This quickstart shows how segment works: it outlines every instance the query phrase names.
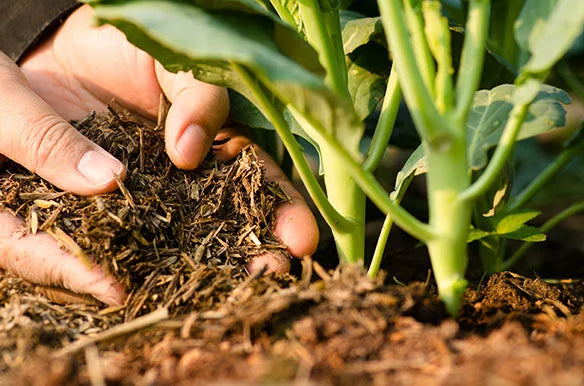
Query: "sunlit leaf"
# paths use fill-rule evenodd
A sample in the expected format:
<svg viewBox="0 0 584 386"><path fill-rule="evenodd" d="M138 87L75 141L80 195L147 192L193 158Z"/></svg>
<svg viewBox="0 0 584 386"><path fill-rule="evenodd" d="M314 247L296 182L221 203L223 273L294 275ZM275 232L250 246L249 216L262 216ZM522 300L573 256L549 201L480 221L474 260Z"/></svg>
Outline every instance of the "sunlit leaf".
<svg viewBox="0 0 584 386"><path fill-rule="evenodd" d="M349 54L353 52L358 48L367 44L370 42L375 42L379 44L385 44L385 37L383 31L382 23L380 17L373 18L361 18L346 20L342 25L343 48L346 54Z"/></svg>
<svg viewBox="0 0 584 386"><path fill-rule="evenodd" d="M581 33L584 27L584 2L577 0L527 0L520 15L516 22L515 33L518 43L529 50L531 57L522 69L523 72L540 73L548 70L564 56Z"/></svg>
<svg viewBox="0 0 584 386"><path fill-rule="evenodd" d="M409 186L409 182L417 175L426 173L426 161L423 147L420 145L410 156L403 167L397 175L394 190L392 193L393 198L402 196L404 190Z"/></svg>
<svg viewBox="0 0 584 386"><path fill-rule="evenodd" d="M499 234L505 234L517 231L520 228L527 222L538 216L540 212L535 210L525 209L507 215L501 219L497 221L495 231Z"/></svg>
<svg viewBox="0 0 584 386"><path fill-rule="evenodd" d="M476 93L471 110L467 119L468 145L469 162L472 169L479 170L486 166L488 158L488 151L497 144L511 112L514 100L522 96L514 94L518 86L510 85L501 85L491 90L481 90ZM555 128L565 125L565 110L562 104L570 103L570 99L566 92L558 88L547 85L543 85L529 109L527 116L519 134L518 140L524 139L541 134Z"/></svg>

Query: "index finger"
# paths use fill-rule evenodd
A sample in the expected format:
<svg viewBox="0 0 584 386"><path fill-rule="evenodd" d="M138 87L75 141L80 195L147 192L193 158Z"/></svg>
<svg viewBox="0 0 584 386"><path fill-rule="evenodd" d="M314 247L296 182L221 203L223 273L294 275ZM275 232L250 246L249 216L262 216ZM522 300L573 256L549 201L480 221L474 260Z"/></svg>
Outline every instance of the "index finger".
<svg viewBox="0 0 584 386"><path fill-rule="evenodd" d="M178 167L184 169L193 169L197 167L210 149L215 136L226 120L229 110L229 100L227 90L196 80L190 72L171 73L163 68L161 64L156 61L156 73L159 84L167 97L172 103L166 119L165 134L167 153L174 164Z"/></svg>

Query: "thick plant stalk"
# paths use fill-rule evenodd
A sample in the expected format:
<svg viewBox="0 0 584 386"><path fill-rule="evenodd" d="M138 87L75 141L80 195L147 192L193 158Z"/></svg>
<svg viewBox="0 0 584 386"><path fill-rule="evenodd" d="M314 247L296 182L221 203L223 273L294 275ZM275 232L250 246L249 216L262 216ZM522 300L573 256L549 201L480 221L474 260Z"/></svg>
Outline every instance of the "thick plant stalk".
<svg viewBox="0 0 584 386"><path fill-rule="evenodd" d="M339 166L341 161L337 149L315 139L319 144L324 172L324 179L328 198L330 202L338 212L355 225L350 229L338 229L332 228L333 234L341 262L356 263L362 263L364 259L365 229L365 195L349 174ZM307 40L318 52L320 61L327 71L326 82L340 97L351 100L347 82L347 71L342 48L340 24L338 17L338 11L323 12L317 0L299 0L298 5L305 29ZM359 147L360 137L350 133L343 133L333 130L335 135L342 140L342 146L352 154L359 154Z"/></svg>
<svg viewBox="0 0 584 386"><path fill-rule="evenodd" d="M365 195L350 175L344 169L340 167L342 161L336 150L325 145L321 145L322 162L325 172L324 179L327 192L327 197L336 210L349 221L354 225L348 229L332 229L335 241L341 262L362 264L364 259L365 249Z"/></svg>
<svg viewBox="0 0 584 386"><path fill-rule="evenodd" d="M449 63L444 57L448 52L448 48L439 46L446 43L447 37L440 15L430 8L428 15L444 38L432 43L432 50L439 62L442 72L437 84L443 88L435 102L433 93L425 85L415 59L414 48L404 24L405 16L402 0L378 0L383 23L406 100L423 143L427 162L427 181L430 227L436 236L425 241L428 248L440 295L451 315L456 315L467 282L464 278L467 265L467 239L471 217L471 200L463 200L460 196L469 191L471 181L466 152L466 133L464 121L470 107L470 103L478 85L477 77L481 74L486 36L484 26L488 26L489 0L471 0L467 30L471 31L465 38L465 46L457 90L457 110L461 111L456 120L451 118L453 111L451 105ZM473 53L478 58L470 58ZM463 84L461 78L469 82Z"/></svg>
<svg viewBox="0 0 584 386"><path fill-rule="evenodd" d="M298 0L299 9L305 27L305 31L308 42L315 48L319 55L319 59L327 72L326 81L336 93L350 101L351 99L346 78L346 64L344 70L339 68L338 58L339 54L337 53L339 46L331 38L331 34L327 29L327 23L323 13L317 0ZM334 36L340 35L340 30L339 33L333 33ZM329 20L328 27L332 24Z"/></svg>
<svg viewBox="0 0 584 386"><path fill-rule="evenodd" d="M467 237L470 225L471 215L471 203L459 200L460 195L470 184L470 176L468 172L466 154L466 143L464 136L454 141L451 148L446 151L437 151L427 148L427 178L430 226L437 232L438 236L427 243L431 261L440 296L444 302L448 311L452 315L456 315L464 291L467 285L464 275L467 267Z"/></svg>

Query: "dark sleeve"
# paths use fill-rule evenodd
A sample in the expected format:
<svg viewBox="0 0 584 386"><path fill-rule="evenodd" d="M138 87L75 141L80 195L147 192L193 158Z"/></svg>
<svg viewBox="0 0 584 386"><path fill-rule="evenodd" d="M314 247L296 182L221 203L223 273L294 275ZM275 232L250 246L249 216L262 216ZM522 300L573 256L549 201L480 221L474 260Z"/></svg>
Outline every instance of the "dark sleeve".
<svg viewBox="0 0 584 386"><path fill-rule="evenodd" d="M17 62L25 56L29 49L33 47L37 44L53 31L80 5L74 0L0 0L0 51L2 51L12 59Z"/></svg>

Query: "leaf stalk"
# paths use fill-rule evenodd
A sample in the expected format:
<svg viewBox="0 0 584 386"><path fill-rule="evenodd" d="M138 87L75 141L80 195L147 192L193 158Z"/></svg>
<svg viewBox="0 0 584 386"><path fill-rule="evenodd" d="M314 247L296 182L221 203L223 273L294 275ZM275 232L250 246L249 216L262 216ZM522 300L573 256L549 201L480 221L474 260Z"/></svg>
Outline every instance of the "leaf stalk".
<svg viewBox="0 0 584 386"><path fill-rule="evenodd" d="M465 34L460 65L455 90L456 103L455 112L456 119L460 126L463 127L475 94L479 87L483 66L489 22L490 6L490 0L471 0L470 3L467 23L465 29Z"/></svg>
<svg viewBox="0 0 584 386"><path fill-rule="evenodd" d="M386 89L385 95L382 106L379 119L377 123L371 143L367 153L368 155L363 164L363 168L373 173L378 166L386 150L392 134L401 101L401 90L396 69L392 66Z"/></svg>

